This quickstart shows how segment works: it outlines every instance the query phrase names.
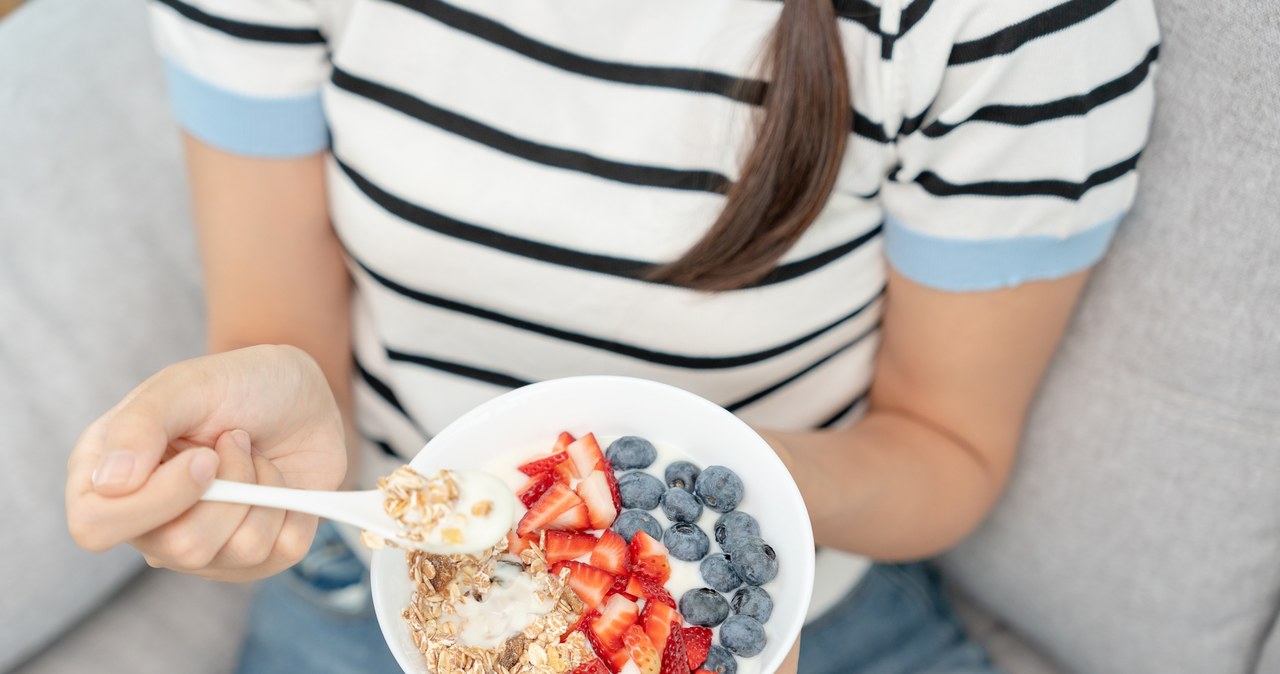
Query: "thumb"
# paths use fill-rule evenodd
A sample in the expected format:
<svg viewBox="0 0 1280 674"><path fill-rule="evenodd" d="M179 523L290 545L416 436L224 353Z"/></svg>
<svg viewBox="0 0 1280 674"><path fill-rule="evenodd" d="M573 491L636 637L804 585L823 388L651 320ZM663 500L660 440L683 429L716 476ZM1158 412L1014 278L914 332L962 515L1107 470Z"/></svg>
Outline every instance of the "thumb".
<svg viewBox="0 0 1280 674"><path fill-rule="evenodd" d="M201 394L205 383L184 362L163 370L142 385L106 418L91 478L93 491L104 496L120 496L133 493L144 485L171 445L207 417L211 410L205 409L207 397Z"/></svg>

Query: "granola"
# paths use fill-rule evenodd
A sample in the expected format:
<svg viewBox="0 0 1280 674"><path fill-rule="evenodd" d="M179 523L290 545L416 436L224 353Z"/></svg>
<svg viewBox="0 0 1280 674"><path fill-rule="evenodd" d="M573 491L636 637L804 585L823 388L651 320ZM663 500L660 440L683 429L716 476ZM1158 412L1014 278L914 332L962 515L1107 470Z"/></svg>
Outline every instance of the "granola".
<svg viewBox="0 0 1280 674"><path fill-rule="evenodd" d="M466 515L454 511L460 495L456 477L449 471L440 471L433 475L424 475L407 466L401 466L389 475L378 480L377 486L386 496L383 506L386 513L400 524L399 541L388 540L364 530L361 534L362 542L371 549L378 550L388 547L400 547L397 542L422 543L435 528L452 515L452 521L465 522ZM441 531L445 542L462 543L462 531L452 527ZM473 506L473 515L477 509Z"/></svg>
<svg viewBox="0 0 1280 674"><path fill-rule="evenodd" d="M583 610L583 604L565 581L566 571L558 575L550 573L540 543L532 545L517 558L506 554L508 544L504 541L480 555L441 555L420 551L406 551L410 580L415 586L409 605L401 615L411 629L414 642L430 670L438 674L562 674L595 657L582 632L574 632L561 642L561 637L570 626L576 623ZM495 584L501 582L497 564L515 565L531 580L534 594L539 601L551 604L551 609L535 619L520 632L509 636L497 647L488 647L465 643L462 636L467 620L459 617L465 602L484 602Z"/></svg>

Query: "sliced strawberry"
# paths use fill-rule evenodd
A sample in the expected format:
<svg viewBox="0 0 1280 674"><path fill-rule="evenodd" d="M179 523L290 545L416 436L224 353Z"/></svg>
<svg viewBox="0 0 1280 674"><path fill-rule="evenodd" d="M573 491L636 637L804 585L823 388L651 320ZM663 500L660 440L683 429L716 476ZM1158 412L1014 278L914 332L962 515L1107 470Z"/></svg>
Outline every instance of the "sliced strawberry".
<svg viewBox="0 0 1280 674"><path fill-rule="evenodd" d="M556 443L552 449L552 454L563 452L567 449L567 447L575 441L574 436L567 432L561 432L558 437Z"/></svg>
<svg viewBox="0 0 1280 674"><path fill-rule="evenodd" d="M580 503L567 511L556 517L552 522L548 523L547 528L552 529L580 532L586 531L591 528L589 512L585 504Z"/></svg>
<svg viewBox="0 0 1280 674"><path fill-rule="evenodd" d="M596 539L591 534L575 533L553 530L546 533L545 553L546 560L551 563L576 559L591 553L596 544Z"/></svg>
<svg viewBox="0 0 1280 674"><path fill-rule="evenodd" d="M589 643L593 650L602 660L611 673L616 674L621 670L621 664L617 666L609 659L611 655L600 641L592 629L588 626L583 632L586 636Z"/></svg>
<svg viewBox="0 0 1280 674"><path fill-rule="evenodd" d="M623 638L623 642L630 659L634 663L641 674L659 674L661 663L658 649L645 632L638 625L632 625L626 632Z"/></svg>
<svg viewBox="0 0 1280 674"><path fill-rule="evenodd" d="M688 674L689 670L687 649L682 629L677 621L669 635L662 653L662 662L660 674Z"/></svg>
<svg viewBox="0 0 1280 674"><path fill-rule="evenodd" d="M712 641L712 632L709 628L701 626L683 628L683 634L686 645L689 669L696 669L705 661Z"/></svg>
<svg viewBox="0 0 1280 674"><path fill-rule="evenodd" d="M631 539L630 548L632 557L633 573L645 575L664 584L670 577L670 569L666 547L643 531L638 531Z"/></svg>
<svg viewBox="0 0 1280 674"><path fill-rule="evenodd" d="M644 591L639 578L634 574L627 578L627 582L625 587L622 591L638 597L644 597Z"/></svg>
<svg viewBox="0 0 1280 674"><path fill-rule="evenodd" d="M531 546L539 542L539 536L536 532L528 534L524 536L518 536L515 530L510 530L507 535L508 548L508 552L512 554L518 555Z"/></svg>
<svg viewBox="0 0 1280 674"><path fill-rule="evenodd" d="M608 656L609 666L613 668L615 672L622 672L630 659L630 655L628 650L624 648L620 648Z"/></svg>
<svg viewBox="0 0 1280 674"><path fill-rule="evenodd" d="M692 673L695 674L718 674L715 672L711 672L713 671L700 669Z"/></svg>
<svg viewBox="0 0 1280 674"><path fill-rule="evenodd" d="M593 470L577 485L576 492L586 505L588 510L592 529L606 529L612 525L618 514L618 510L614 505L604 472L597 470Z"/></svg>
<svg viewBox="0 0 1280 674"><path fill-rule="evenodd" d="M606 596L614 581L614 577L606 572L586 564L574 561L559 562L552 567L552 573L557 572L560 565L569 569L568 584L582 600L588 609L593 609L600 605Z"/></svg>
<svg viewBox="0 0 1280 674"><path fill-rule="evenodd" d="M605 663L598 658L595 658L580 665L569 674L611 674L611 670L609 670Z"/></svg>
<svg viewBox="0 0 1280 674"><path fill-rule="evenodd" d="M530 480L516 492L521 503L527 508L531 507L557 480L557 475L552 472L544 472L530 478Z"/></svg>
<svg viewBox="0 0 1280 674"><path fill-rule="evenodd" d="M607 458L602 460L602 467L600 468L605 474L616 511L621 513L622 509L620 490L612 464Z"/></svg>
<svg viewBox="0 0 1280 674"><path fill-rule="evenodd" d="M550 471L558 464L570 458L566 452L559 452L548 456L531 461L519 466L518 470L527 475L534 476Z"/></svg>
<svg viewBox="0 0 1280 674"><path fill-rule="evenodd" d="M641 588L642 592L641 596L652 602L664 604L673 608L677 606L674 599L662 583L642 573L639 573L634 576Z"/></svg>
<svg viewBox="0 0 1280 674"><path fill-rule="evenodd" d="M558 481L568 486L573 479L577 477L574 466L573 461L565 461L556 465L552 471Z"/></svg>
<svg viewBox="0 0 1280 674"><path fill-rule="evenodd" d="M551 486L529 509L521 519L517 527L518 536L524 536L535 530L546 527L558 517L576 506L581 505L582 501L574 492L564 485L558 483Z"/></svg>
<svg viewBox="0 0 1280 674"><path fill-rule="evenodd" d="M615 594L610 596L597 618L593 619L591 623L591 628L604 646L611 653L621 648L623 635L627 629L637 622L639 610L635 603Z"/></svg>
<svg viewBox="0 0 1280 674"><path fill-rule="evenodd" d="M578 476L585 477L597 468L605 458L593 434L589 433L569 445L566 451L573 462Z"/></svg>
<svg viewBox="0 0 1280 674"><path fill-rule="evenodd" d="M630 552L626 540L610 529L605 529L601 534L599 540L595 542L594 548L591 553L590 564L618 576L626 576L630 568Z"/></svg>
<svg viewBox="0 0 1280 674"><path fill-rule="evenodd" d="M680 629L682 625L681 618L675 608L659 603L650 601L646 603L641 617L641 621L647 634L656 646L660 649L664 648L671 632Z"/></svg>
<svg viewBox="0 0 1280 674"><path fill-rule="evenodd" d="M588 627L592 619L599 615L598 611L594 610L584 610L575 623L565 630L560 637L560 642L563 643L575 632L584 629Z"/></svg>

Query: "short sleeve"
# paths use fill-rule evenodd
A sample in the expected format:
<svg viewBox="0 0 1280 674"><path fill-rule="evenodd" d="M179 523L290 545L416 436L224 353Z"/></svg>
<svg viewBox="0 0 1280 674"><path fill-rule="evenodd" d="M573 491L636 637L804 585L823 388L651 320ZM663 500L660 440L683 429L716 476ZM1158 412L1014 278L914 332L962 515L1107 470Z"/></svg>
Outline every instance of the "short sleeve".
<svg viewBox="0 0 1280 674"><path fill-rule="evenodd" d="M891 265L906 277L924 285L948 291L987 290L1065 276L1093 265L1103 256L1119 221L1132 205L1138 180L1136 164L1148 138L1154 95L1153 80L1159 37L1151 0L966 0L935 4L923 15L911 16L912 7L928 1L914 0L902 13L915 23L894 44L888 61L903 120L895 141L898 165L881 189L886 214L885 251Z"/></svg>
<svg viewBox="0 0 1280 674"><path fill-rule="evenodd" d="M173 112L179 124L198 139L231 153L262 157L301 157L323 150L329 142L319 89L330 69L326 45L312 0L151 0L152 29L163 62Z"/></svg>

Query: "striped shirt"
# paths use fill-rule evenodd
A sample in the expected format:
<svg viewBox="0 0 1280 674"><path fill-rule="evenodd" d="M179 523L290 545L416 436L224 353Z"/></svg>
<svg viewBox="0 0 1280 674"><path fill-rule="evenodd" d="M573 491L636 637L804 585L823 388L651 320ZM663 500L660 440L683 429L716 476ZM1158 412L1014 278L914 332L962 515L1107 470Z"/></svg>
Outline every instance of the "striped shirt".
<svg viewBox="0 0 1280 674"><path fill-rule="evenodd" d="M853 120L838 182L821 215L762 283L715 295L643 280L651 265L675 259L701 237L717 214L746 154L762 88L758 57L782 6L774 0L154 0L152 17L177 119L193 136L232 153L275 158L326 152L331 217L356 281L355 323L359 425L372 447L406 458L461 412L521 384L568 375L619 374L664 381L708 397L755 425L791 430L851 424L861 412L871 379L888 264L918 283L949 291L976 291L1065 276L1097 262L1135 194L1137 159L1146 141L1159 39L1151 0L834 0L851 83ZM860 563L823 555L814 614L849 587Z"/></svg>

